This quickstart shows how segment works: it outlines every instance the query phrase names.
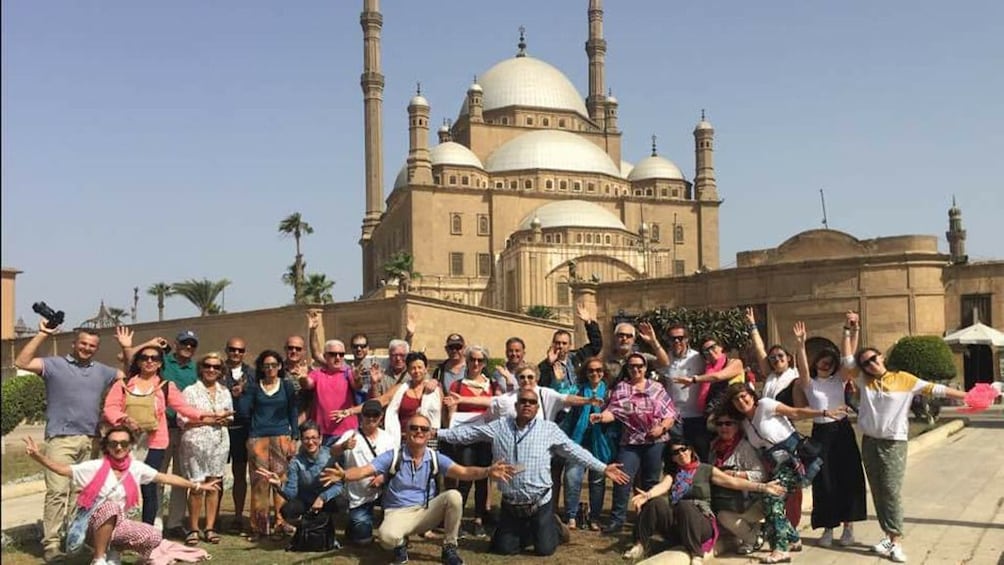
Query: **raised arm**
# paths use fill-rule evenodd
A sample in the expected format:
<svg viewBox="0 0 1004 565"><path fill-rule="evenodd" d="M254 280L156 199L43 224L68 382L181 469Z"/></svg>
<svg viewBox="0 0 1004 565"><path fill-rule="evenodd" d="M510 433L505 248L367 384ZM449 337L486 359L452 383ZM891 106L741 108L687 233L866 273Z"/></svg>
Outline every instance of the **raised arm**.
<svg viewBox="0 0 1004 565"><path fill-rule="evenodd" d="M14 363L16 368L34 373L41 376L44 369L44 364L42 358L35 357L36 352L41 343L56 332L58 328L54 329L50 329L45 325L46 321L43 318L39 323L39 331L28 341L15 358Z"/></svg>
<svg viewBox="0 0 1004 565"><path fill-rule="evenodd" d="M440 429L436 431L436 435L439 440L453 444L466 445L481 442L488 442L492 441L496 434L491 422L482 424L475 424L465 425L447 429Z"/></svg>
<svg viewBox="0 0 1004 565"><path fill-rule="evenodd" d="M321 472L319 479L322 485L327 486L342 481L351 482L367 478L376 475L377 471L373 464L368 464L364 466L354 467L347 470L343 469L338 463L332 467L326 468Z"/></svg>
<svg viewBox="0 0 1004 565"><path fill-rule="evenodd" d="M406 331L404 336L404 340L408 343L409 347L411 347L414 337L416 328L416 318L414 314L409 311L406 318Z"/></svg>
<svg viewBox="0 0 1004 565"><path fill-rule="evenodd" d="M639 489L635 489L636 494L631 501L631 505L636 511L640 511L643 505L652 499L664 495L670 491L674 478L672 474L666 474L661 481L646 491L642 491Z"/></svg>
<svg viewBox="0 0 1004 565"><path fill-rule="evenodd" d="M649 345L656 357L656 368L668 367L670 363L669 356L660 342L652 325L648 322L641 322L638 326L638 336Z"/></svg>
<svg viewBox="0 0 1004 565"><path fill-rule="evenodd" d="M744 369L742 361L736 358L733 358L728 360L725 366L721 370L704 374L696 377L696 382L716 382L729 380L744 373Z"/></svg>
<svg viewBox="0 0 1004 565"><path fill-rule="evenodd" d="M848 311L845 316L845 320L841 350L842 357L852 357L857 350L859 339L860 320L858 312Z"/></svg>
<svg viewBox="0 0 1004 565"><path fill-rule="evenodd" d="M24 438L25 446L25 453L31 458L49 470L58 475L66 477L70 477L72 473L70 466L62 463L54 462L45 455L40 452L37 446L32 438L29 436Z"/></svg>
<svg viewBox="0 0 1004 565"><path fill-rule="evenodd" d="M463 481L473 481L490 478L504 482L509 480L515 472L515 467L502 461L497 461L488 467L481 467L463 466L459 464L454 464L450 466L446 473L447 477Z"/></svg>
<svg viewBox="0 0 1004 565"><path fill-rule="evenodd" d="M810 370L805 347L807 332L804 322L798 320L793 327L793 332L796 342L796 349L795 353L799 387L806 391L810 385Z"/></svg>
<svg viewBox="0 0 1004 565"><path fill-rule="evenodd" d="M765 492L775 496L781 496L785 494L786 490L778 481L772 481L768 483L755 482L739 477L728 475L716 467L712 468L711 482L718 486L734 490L738 490L748 492Z"/></svg>
<svg viewBox="0 0 1004 565"><path fill-rule="evenodd" d="M576 313L579 319L583 322L588 340L587 344L581 347L578 351L579 355L582 359L599 355L603 352L603 346L602 333L599 325L596 320L594 309L584 304L580 303L576 309Z"/></svg>
<svg viewBox="0 0 1004 565"><path fill-rule="evenodd" d="M752 341L758 364L760 370L760 374L766 376L772 372L768 362L766 349L762 338L759 333L754 311L753 307L747 307L745 313L748 324L748 328Z"/></svg>
<svg viewBox="0 0 1004 565"><path fill-rule="evenodd" d="M323 322L320 310L312 309L307 312L308 330L308 344L310 357L317 363L323 365L325 362L322 344L324 340L324 331Z"/></svg>
<svg viewBox="0 0 1004 565"><path fill-rule="evenodd" d="M840 419L847 415L847 406L840 406L836 408L819 410L811 408L795 408L779 402L776 408L776 413L786 417L791 420L798 420L819 417Z"/></svg>

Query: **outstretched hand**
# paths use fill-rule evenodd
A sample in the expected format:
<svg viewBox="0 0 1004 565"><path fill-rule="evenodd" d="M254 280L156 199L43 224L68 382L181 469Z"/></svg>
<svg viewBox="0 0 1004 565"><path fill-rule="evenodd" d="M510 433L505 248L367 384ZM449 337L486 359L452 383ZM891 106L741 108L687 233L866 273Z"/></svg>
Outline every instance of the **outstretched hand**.
<svg viewBox="0 0 1004 565"><path fill-rule="evenodd" d="M444 396L443 401L444 406L451 408L457 405L460 401L462 397L459 393L454 392L450 392L448 396Z"/></svg>
<svg viewBox="0 0 1004 565"><path fill-rule="evenodd" d="M592 312L592 309L583 302L580 301L576 307L576 314L579 319L586 323L588 323L595 320L595 316Z"/></svg>
<svg viewBox="0 0 1004 565"><path fill-rule="evenodd" d="M40 455L38 447L30 436L26 436L28 437L23 438L25 445L25 454L34 459Z"/></svg>
<svg viewBox="0 0 1004 565"><path fill-rule="evenodd" d="M614 482L621 485L626 485L631 481L631 477L622 470L623 465L619 463L612 463L607 465L603 473Z"/></svg>
<svg viewBox="0 0 1004 565"><path fill-rule="evenodd" d="M747 307L745 310L746 319L749 325L756 325L756 320L755 313L753 307Z"/></svg>
<svg viewBox="0 0 1004 565"><path fill-rule="evenodd" d="M640 323L638 326L638 336L649 345L652 345L656 340L655 330L650 322L645 321Z"/></svg>
<svg viewBox="0 0 1004 565"><path fill-rule="evenodd" d="M645 491L640 490L642 489L635 488L635 494L630 501L630 505L636 512L640 512L645 503L647 503L652 497Z"/></svg>
<svg viewBox="0 0 1004 565"><path fill-rule="evenodd" d="M201 490L206 491L222 491L221 479L217 478L212 479L200 483Z"/></svg>
<svg viewBox="0 0 1004 565"><path fill-rule="evenodd" d="M129 328L125 326L117 326L115 329L115 336L117 341L122 349L132 348L134 332Z"/></svg>
<svg viewBox="0 0 1004 565"><path fill-rule="evenodd" d="M495 461L490 467L488 471L489 477L498 481L507 482L515 474L516 470L514 466L509 464L502 460Z"/></svg>
<svg viewBox="0 0 1004 565"><path fill-rule="evenodd" d="M775 480L767 483L763 483L765 492L772 495L772 496L779 497L783 496L787 491L785 487L781 485L780 481Z"/></svg>
<svg viewBox="0 0 1004 565"><path fill-rule="evenodd" d="M269 483L275 486L281 486L281 480L278 474L263 468L257 468L254 473L263 478Z"/></svg>
<svg viewBox="0 0 1004 565"><path fill-rule="evenodd" d="M804 344L806 340L807 332L804 322L799 321L794 324L793 329L793 333L796 339L796 342L800 344Z"/></svg>
<svg viewBox="0 0 1004 565"><path fill-rule="evenodd" d="M345 477L345 471L337 462L334 467L327 468L323 469L320 475L320 480L323 486L327 487L334 483L341 482Z"/></svg>

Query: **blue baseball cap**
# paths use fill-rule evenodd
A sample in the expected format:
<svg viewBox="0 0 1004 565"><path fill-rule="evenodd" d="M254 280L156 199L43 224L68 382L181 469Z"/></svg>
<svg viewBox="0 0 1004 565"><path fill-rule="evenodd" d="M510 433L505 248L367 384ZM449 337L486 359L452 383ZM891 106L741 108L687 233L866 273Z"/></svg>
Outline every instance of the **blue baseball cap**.
<svg viewBox="0 0 1004 565"><path fill-rule="evenodd" d="M197 335L193 331L189 330L185 330L176 335L176 340L179 344L188 341L194 341L197 346L199 341Z"/></svg>

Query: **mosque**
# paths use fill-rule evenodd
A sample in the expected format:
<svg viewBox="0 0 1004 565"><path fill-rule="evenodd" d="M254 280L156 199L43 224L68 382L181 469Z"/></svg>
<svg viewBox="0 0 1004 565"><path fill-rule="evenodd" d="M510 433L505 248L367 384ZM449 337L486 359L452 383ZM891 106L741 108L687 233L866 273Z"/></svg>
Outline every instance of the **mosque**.
<svg viewBox="0 0 1004 565"><path fill-rule="evenodd" d="M366 207L361 236L364 298L391 295L399 287L382 268L399 251L410 254L420 278L410 281L410 292L457 303L515 312L546 305L563 320L570 320L572 297L569 285L579 279L608 282L683 275L719 268L718 214L721 202L716 185L713 160L714 128L702 115L693 131L696 162L690 179L676 163L658 152L654 136L650 155L622 156L622 132L618 126L618 102L606 87L602 1L589 0L587 42L588 92L585 98L559 69L529 54L522 30L515 54L480 73L462 96L456 119L438 129L438 143L430 147L430 102L419 92L408 103L409 151L384 201L382 126L382 94L384 79L380 67L381 14L376 0L365 0L361 19L364 35L364 69L361 82L365 109Z"/></svg>

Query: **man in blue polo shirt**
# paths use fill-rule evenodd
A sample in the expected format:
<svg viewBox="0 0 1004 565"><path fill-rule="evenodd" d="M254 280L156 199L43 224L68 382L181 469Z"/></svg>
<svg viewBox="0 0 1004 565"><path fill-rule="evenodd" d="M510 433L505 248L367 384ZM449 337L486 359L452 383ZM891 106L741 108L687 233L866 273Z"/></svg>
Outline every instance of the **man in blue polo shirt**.
<svg viewBox="0 0 1004 565"><path fill-rule="evenodd" d="M100 337L90 330L80 329L68 355L38 358L34 355L42 343L59 328L47 328L44 318L39 324L39 331L18 354L14 362L17 368L40 375L45 382L46 396L45 452L50 459L59 463L69 465L86 461L94 455L104 394L115 378L124 378L122 371L92 360L100 345ZM70 480L49 471L45 471L46 492L43 514L43 545L45 562L50 562L61 558L59 533L69 505Z"/></svg>
<svg viewBox="0 0 1004 565"><path fill-rule="evenodd" d="M339 465L322 471L321 478L329 484L338 481L355 481L381 474L386 485L382 500L385 513L378 535L379 543L386 549L394 549L394 564L408 563L406 540L407 535L428 531L443 523L445 535L441 558L443 565L464 565L457 551L457 539L463 511L461 494L456 490L449 490L437 495L434 468L441 474L457 480L472 481L490 477L502 481L508 480L514 471L513 466L497 460L491 467L467 467L454 463L449 457L426 448L431 431L430 421L425 416L417 415L410 419L406 434L408 442L398 450L391 450L380 454L370 464L343 470ZM438 459L433 463L433 453Z"/></svg>

